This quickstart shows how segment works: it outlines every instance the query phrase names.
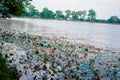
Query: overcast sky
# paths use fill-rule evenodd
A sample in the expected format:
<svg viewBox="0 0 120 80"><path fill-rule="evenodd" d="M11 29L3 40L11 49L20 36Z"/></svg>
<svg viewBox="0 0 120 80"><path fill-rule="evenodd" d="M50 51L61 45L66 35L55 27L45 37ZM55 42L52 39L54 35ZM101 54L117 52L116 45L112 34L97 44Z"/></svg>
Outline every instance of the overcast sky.
<svg viewBox="0 0 120 80"><path fill-rule="evenodd" d="M111 16L116 15L120 18L120 0L33 0L32 3L40 12L44 7L48 7L48 9L50 9L54 11L57 10L61 10L63 11L68 9L71 10L76 10L74 11L82 10L86 10L93 9L95 10L97 14L97 18L107 19Z"/></svg>

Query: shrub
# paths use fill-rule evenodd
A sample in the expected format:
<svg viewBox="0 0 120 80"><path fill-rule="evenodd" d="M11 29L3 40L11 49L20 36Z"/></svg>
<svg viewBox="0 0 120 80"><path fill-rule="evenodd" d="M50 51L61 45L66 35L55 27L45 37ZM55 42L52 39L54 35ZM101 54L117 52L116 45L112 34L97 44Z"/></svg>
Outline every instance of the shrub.
<svg viewBox="0 0 120 80"><path fill-rule="evenodd" d="M6 63L6 59L4 58L3 57L1 53L2 51L0 49L0 80L18 80L19 76L15 67L11 67L9 68Z"/></svg>

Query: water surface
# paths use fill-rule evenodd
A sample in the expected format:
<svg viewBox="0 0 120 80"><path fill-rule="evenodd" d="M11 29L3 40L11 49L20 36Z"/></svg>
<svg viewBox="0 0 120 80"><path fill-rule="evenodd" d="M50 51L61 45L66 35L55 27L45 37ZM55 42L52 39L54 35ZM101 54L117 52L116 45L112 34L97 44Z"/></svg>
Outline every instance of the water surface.
<svg viewBox="0 0 120 80"><path fill-rule="evenodd" d="M104 24L91 23L81 22L64 21L52 20L33 19L21 18L13 18L10 20L0 20L0 27L4 27L4 29L9 29L16 30L21 32L25 32L36 35L54 36L61 37L65 37L69 40L73 42L77 42L82 43L88 45L92 45L96 47L107 49L120 52L120 25Z"/></svg>

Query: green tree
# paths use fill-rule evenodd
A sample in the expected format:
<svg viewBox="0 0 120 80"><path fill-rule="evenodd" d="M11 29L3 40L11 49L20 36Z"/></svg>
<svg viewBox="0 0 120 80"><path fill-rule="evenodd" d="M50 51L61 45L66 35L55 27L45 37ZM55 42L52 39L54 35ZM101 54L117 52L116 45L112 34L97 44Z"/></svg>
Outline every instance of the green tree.
<svg viewBox="0 0 120 80"><path fill-rule="evenodd" d="M27 16L38 17L40 16L40 12L36 9L35 8L33 5L28 5L27 7L26 5L26 10L27 10L25 14L23 14L23 16Z"/></svg>
<svg viewBox="0 0 120 80"><path fill-rule="evenodd" d="M8 11L10 14L18 16L24 13L25 12L26 12L24 5L28 5L31 0L0 0L0 5L2 5L4 7L9 9L9 11Z"/></svg>
<svg viewBox="0 0 120 80"><path fill-rule="evenodd" d="M65 11L66 15L65 18L66 20L70 19L71 11L72 10L67 10Z"/></svg>
<svg viewBox="0 0 120 80"><path fill-rule="evenodd" d="M74 11L73 10L71 14L72 16L72 20L78 20L78 12Z"/></svg>
<svg viewBox="0 0 120 80"><path fill-rule="evenodd" d="M6 65L7 62L5 58L3 58L2 54L2 50L0 48L0 80L18 80L19 76L20 76L17 71L15 67L8 67L7 63Z"/></svg>
<svg viewBox="0 0 120 80"><path fill-rule="evenodd" d="M10 14L8 13L9 9L0 5L0 18L8 18L6 17L10 18Z"/></svg>
<svg viewBox="0 0 120 80"><path fill-rule="evenodd" d="M56 13L56 18L59 19L64 19L64 16L62 11L60 10L58 10L54 13Z"/></svg>
<svg viewBox="0 0 120 80"><path fill-rule="evenodd" d="M46 8L43 8L42 13L41 11L40 15L41 18L45 18L54 19L55 17L55 15L53 11L48 9L49 8L44 7Z"/></svg>
<svg viewBox="0 0 120 80"><path fill-rule="evenodd" d="M85 20L86 12L87 14L86 10L83 10L82 13L81 19L84 20Z"/></svg>
<svg viewBox="0 0 120 80"><path fill-rule="evenodd" d="M88 20L92 22L96 20L96 12L92 9L91 9L87 12L89 12L88 15Z"/></svg>
<svg viewBox="0 0 120 80"><path fill-rule="evenodd" d="M77 12L78 16L79 21L80 20L82 15L82 11L79 11Z"/></svg>
<svg viewBox="0 0 120 80"><path fill-rule="evenodd" d="M108 20L109 23L120 23L120 19L116 16L111 16Z"/></svg>

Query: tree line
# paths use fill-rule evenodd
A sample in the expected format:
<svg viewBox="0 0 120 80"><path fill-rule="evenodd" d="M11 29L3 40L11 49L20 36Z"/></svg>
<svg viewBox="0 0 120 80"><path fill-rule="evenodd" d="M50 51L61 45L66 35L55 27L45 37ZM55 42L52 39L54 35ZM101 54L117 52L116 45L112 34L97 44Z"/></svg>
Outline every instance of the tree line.
<svg viewBox="0 0 120 80"><path fill-rule="evenodd" d="M29 4L31 3L29 2L33 0L0 0L0 18L5 18L9 17L10 18L12 16L21 16L34 17L46 19L53 19L66 20L81 21L95 22L110 23L119 23L120 25L120 19L116 16L112 16L108 19L107 20L101 19L96 19L97 14L96 14L95 10L91 9L88 11L85 10L81 11L74 11L68 10L64 11L64 12L60 10L56 10L55 12L47 8L48 7L43 8L43 9L40 13L33 5Z"/></svg>
<svg viewBox="0 0 120 80"><path fill-rule="evenodd" d="M120 24L120 19L116 16L112 16L108 19L107 20L101 19L96 19L97 14L96 14L95 10L91 9L87 12L86 10L81 11L77 11L65 10L64 12L60 10L56 10L55 12L47 8L48 7L43 8L43 9L40 13L37 9L36 10L34 6L30 5L28 8L28 12L27 12L21 16L36 17L46 19L53 19L66 20L81 21L94 22L109 23L116 23Z"/></svg>
<svg viewBox="0 0 120 80"><path fill-rule="evenodd" d="M46 19L52 19L67 20L79 20L83 21L86 20L86 18L85 18L87 14L87 11L86 10L80 11L75 11L67 10L64 12L60 10L56 10L54 13L53 11L48 9L47 7L43 8L44 9L40 12L36 9L35 8L35 7L31 5L32 6L29 6L28 10L29 11L22 15L22 16L37 17L43 18ZM96 20L96 12L92 9L89 10L88 19L87 20L91 21L92 22Z"/></svg>

